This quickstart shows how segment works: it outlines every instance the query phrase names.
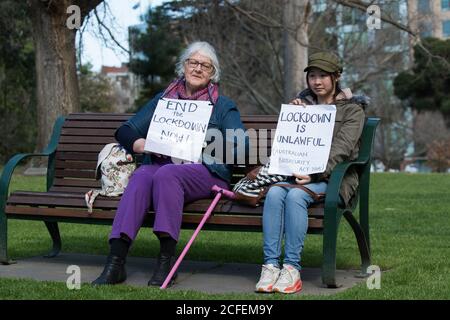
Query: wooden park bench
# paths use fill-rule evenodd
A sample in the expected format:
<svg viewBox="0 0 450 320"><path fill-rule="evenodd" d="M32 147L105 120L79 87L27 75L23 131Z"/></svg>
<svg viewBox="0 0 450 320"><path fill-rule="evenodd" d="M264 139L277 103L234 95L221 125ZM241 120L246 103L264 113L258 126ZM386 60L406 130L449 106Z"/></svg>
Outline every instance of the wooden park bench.
<svg viewBox="0 0 450 320"><path fill-rule="evenodd" d="M61 239L57 222L95 224L112 224L120 198L108 198L100 196L95 200L93 213L89 214L85 205L84 194L92 188L100 188L100 181L95 179L95 171L98 153L106 143L115 142L114 131L133 114L112 114L76 113L57 119L48 147L41 154L18 154L11 158L4 168L0 182L0 263L7 264L13 262L8 255L7 246L7 219L43 220L53 241L53 247L48 257L55 257L61 249ZM333 172L328 186L325 202L312 206L309 210L309 220L308 233L323 234L323 256L322 277L323 283L329 287L338 287L335 279L336 261L336 248L338 228L341 217L344 216L354 231L360 252L363 274L370 264L369 221L369 186L371 151L378 119L367 118L362 137L362 142L359 158L353 162L339 164ZM262 207L254 208L240 205L229 200L222 199L205 225L204 229L215 230L242 231L262 231ZM14 169L24 159L37 156L44 156L48 158L47 181L47 192L15 191L8 195L10 182ZM346 170L354 165L360 174L359 203L359 223L354 215L357 200L353 207L345 209L338 206L339 198L339 187ZM182 228L196 228L211 201L211 199L205 199L185 205L182 223ZM278 116L250 116L241 116L246 129L275 129ZM242 166L235 166L233 182L239 180L251 168ZM143 225L152 227L154 215L151 211ZM267 134L269 141L271 135ZM268 146L272 144L266 141Z"/></svg>

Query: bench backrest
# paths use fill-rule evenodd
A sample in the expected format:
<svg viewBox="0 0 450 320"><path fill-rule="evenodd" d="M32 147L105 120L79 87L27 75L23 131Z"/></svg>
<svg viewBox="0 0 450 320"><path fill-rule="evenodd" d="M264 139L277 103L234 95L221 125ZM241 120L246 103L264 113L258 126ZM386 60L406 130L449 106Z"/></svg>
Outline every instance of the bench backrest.
<svg viewBox="0 0 450 320"><path fill-rule="evenodd" d="M48 190L62 192L77 192L84 193L93 188L100 188L100 181L95 179L95 172L98 154L105 145L115 141L114 134L117 128L134 114L77 113L73 113L62 119L58 119L53 140L57 141L56 155L49 165ZM278 115L243 115L242 120L246 129L255 129L251 145L255 148L262 148L266 151L258 156L258 160L265 161L270 155L270 148L272 144L272 135L270 130L275 129L278 119ZM378 119L368 118L362 136L362 143L358 160L369 163L373 140L373 137ZM250 168L241 165L234 168L232 183L236 182L246 174ZM255 142L255 136L259 138Z"/></svg>
<svg viewBox="0 0 450 320"><path fill-rule="evenodd" d="M98 154L103 147L108 143L115 142L114 134L117 128L122 125L124 121L128 120L134 114L111 114L89 113L75 113L67 116L62 124L61 128L54 161L54 170L49 169L53 182L48 184L51 191L66 192L78 192L83 193L93 188L100 188L100 181L95 179L95 172ZM271 137L270 130L275 129L278 117L277 115L258 115L256 116L242 116L242 120L246 129L252 128L260 138L258 142L267 146L266 154L261 156L266 158L270 156ZM236 166L234 171L233 182L241 178L250 169L243 166ZM260 134L260 130L268 131L266 132Z"/></svg>

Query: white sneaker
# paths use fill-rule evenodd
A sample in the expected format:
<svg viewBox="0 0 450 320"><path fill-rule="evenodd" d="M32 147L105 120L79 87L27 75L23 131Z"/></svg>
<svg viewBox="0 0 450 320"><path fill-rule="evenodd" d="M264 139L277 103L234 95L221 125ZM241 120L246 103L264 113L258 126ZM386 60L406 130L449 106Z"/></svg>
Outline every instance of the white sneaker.
<svg viewBox="0 0 450 320"><path fill-rule="evenodd" d="M274 284L277 280L279 276L280 272L280 269L272 264L270 264L264 265L266 264L262 265L262 269L260 279L258 283L256 285L256 291L259 292L263 292L268 293L272 292L272 288Z"/></svg>
<svg viewBox="0 0 450 320"><path fill-rule="evenodd" d="M292 266L287 264L283 264L283 267L277 280L273 287L273 291L277 292L286 293L294 293L300 291L302 288L302 283L299 270L298 270Z"/></svg>

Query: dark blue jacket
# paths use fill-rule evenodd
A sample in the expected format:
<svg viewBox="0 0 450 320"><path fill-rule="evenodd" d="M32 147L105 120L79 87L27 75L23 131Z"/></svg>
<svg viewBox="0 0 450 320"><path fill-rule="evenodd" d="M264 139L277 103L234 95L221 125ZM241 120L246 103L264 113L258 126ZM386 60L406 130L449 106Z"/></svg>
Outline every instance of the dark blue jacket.
<svg viewBox="0 0 450 320"><path fill-rule="evenodd" d="M218 129L222 133L223 143L223 157L233 152L230 148L234 149L234 157L233 161L236 161L238 148L238 143L245 143L244 147L247 160L248 152L248 138L246 134L243 140L235 138L231 141L226 141L226 129L238 129L245 130L240 117L240 114L234 102L230 99L224 96L220 96L213 107L213 111L208 124L208 133L212 129ZM163 93L159 93L118 129L115 134L116 140L130 152L133 153L133 145L136 140L140 138L146 138L149 126L159 99ZM232 172L232 164L226 164L225 159L219 159L218 161L204 153L203 154L202 161L209 171L226 181L230 183ZM142 164L151 164L151 157L146 153ZM208 134L206 140L207 144L211 143L208 138Z"/></svg>

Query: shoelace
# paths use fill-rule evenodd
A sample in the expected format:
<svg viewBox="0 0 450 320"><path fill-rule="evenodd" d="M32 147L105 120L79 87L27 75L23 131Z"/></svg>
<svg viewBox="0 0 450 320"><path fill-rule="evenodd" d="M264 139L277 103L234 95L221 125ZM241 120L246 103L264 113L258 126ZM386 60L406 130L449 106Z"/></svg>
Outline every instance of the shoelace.
<svg viewBox="0 0 450 320"><path fill-rule="evenodd" d="M272 270L266 267L263 267L263 277L265 278L271 276L273 272L272 271Z"/></svg>
<svg viewBox="0 0 450 320"><path fill-rule="evenodd" d="M293 279L293 278L289 270L285 268L283 268L280 275L279 280L282 283L288 283L292 281ZM288 274L290 279L286 279L287 277Z"/></svg>
<svg viewBox="0 0 450 320"><path fill-rule="evenodd" d="M276 271L273 269L271 269L265 266L263 266L262 277L265 278L272 277L274 272Z"/></svg>

